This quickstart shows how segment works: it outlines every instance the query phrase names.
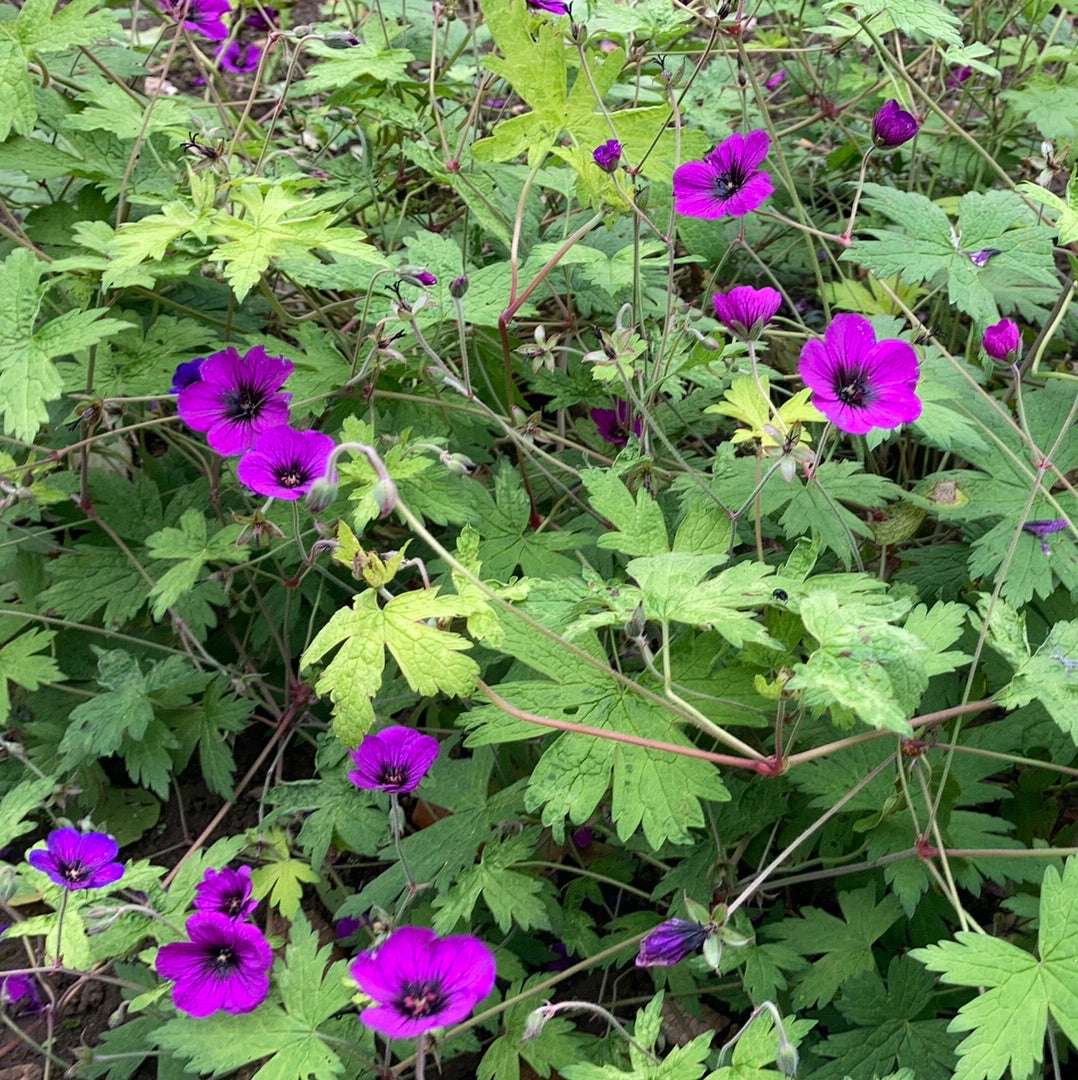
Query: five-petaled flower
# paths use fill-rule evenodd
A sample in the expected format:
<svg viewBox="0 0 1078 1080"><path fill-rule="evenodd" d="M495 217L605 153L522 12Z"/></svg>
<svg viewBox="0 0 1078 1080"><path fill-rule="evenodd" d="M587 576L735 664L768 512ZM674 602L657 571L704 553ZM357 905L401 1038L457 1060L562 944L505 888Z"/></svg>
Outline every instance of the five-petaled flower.
<svg viewBox="0 0 1078 1080"><path fill-rule="evenodd" d="M351 966L351 972L360 988L375 1003L360 1012L360 1019L369 1027L389 1037L398 1039L416 1037L432 1029L449 1025L464 1019L492 990L495 978L495 961L491 949L477 938L465 935L440 938L430 929L404 926L397 930L375 949L357 957Z"/></svg>
<svg viewBox="0 0 1078 1080"><path fill-rule="evenodd" d="M623 150L622 145L617 139L610 139L596 147L593 151L593 160L598 167L605 172L612 173L616 170Z"/></svg>
<svg viewBox="0 0 1078 1080"><path fill-rule="evenodd" d="M912 139L918 132L920 125L917 119L910 113L902 109L896 100L890 99L878 110L873 119L872 126L873 142L880 148L895 148Z"/></svg>
<svg viewBox="0 0 1078 1080"><path fill-rule="evenodd" d="M162 6L168 13L181 22L184 28L213 41L224 41L228 35L228 29L223 20L231 10L230 0L162 0Z"/></svg>
<svg viewBox="0 0 1078 1080"><path fill-rule="evenodd" d="M424 778L438 756L439 744L435 738L406 727L395 725L374 734L369 734L351 754L355 769L348 773L349 780L359 788L381 791L393 794L405 794L414 790Z"/></svg>
<svg viewBox="0 0 1078 1080"><path fill-rule="evenodd" d="M733 334L746 341L757 339L764 327L776 314L782 303L781 293L769 287L759 289L749 286L738 286L726 293L717 293L712 297L717 317Z"/></svg>
<svg viewBox="0 0 1078 1080"><path fill-rule="evenodd" d="M252 348L242 357L234 347L214 354L202 362L198 380L181 390L177 406L180 417L193 430L205 432L210 447L224 456L236 455L251 448L259 432L288 423L291 394L281 389L293 370L293 365L284 358L269 356L262 346Z"/></svg>
<svg viewBox="0 0 1078 1080"><path fill-rule="evenodd" d="M701 949L715 928L687 920L674 918L662 923L644 938L640 944L635 963L638 967L675 965L688 955Z"/></svg>
<svg viewBox="0 0 1078 1080"><path fill-rule="evenodd" d="M1004 317L998 322L987 327L983 333L982 340L982 345L986 353L994 359L1002 363L1012 363L1021 347L1021 331L1015 322Z"/></svg>
<svg viewBox="0 0 1078 1080"><path fill-rule="evenodd" d="M256 493L288 501L295 501L305 496L317 480L324 475L335 444L330 436L311 430L298 431L287 426L279 426L261 432L255 438L253 448L242 457L237 468L237 476L243 484Z"/></svg>
<svg viewBox="0 0 1078 1080"><path fill-rule="evenodd" d="M212 912L195 914L185 923L189 941L168 944L159 949L156 960L156 971L162 978L175 981L171 996L176 1007L194 1017L206 1017L220 1011L236 1014L251 1012L265 1000L269 991L269 973L273 957L269 944L259 927Z"/></svg>
<svg viewBox="0 0 1078 1080"><path fill-rule="evenodd" d="M263 49L258 45L253 43L243 44L237 41L232 41L218 50L216 55L221 67L228 72L236 74L244 74L253 72L258 69Z"/></svg>
<svg viewBox="0 0 1078 1080"><path fill-rule="evenodd" d="M251 871L248 866L242 866L237 870L226 868L216 870L211 868L206 870L202 880L195 888L194 909L201 913L214 912L232 919L245 919L253 913L259 904L254 897Z"/></svg>
<svg viewBox="0 0 1078 1080"><path fill-rule="evenodd" d="M52 831L48 835L45 848L32 850L27 857L30 864L36 869L44 873L56 884L67 890L74 891L102 887L120 879L124 873L124 866L116 860L118 845L111 836L98 832L82 832L70 827Z"/></svg>
<svg viewBox="0 0 1078 1080"><path fill-rule="evenodd" d="M863 434L874 428L889 429L914 421L921 415L921 403L915 392L919 374L916 352L908 343L895 339L877 340L871 322L858 314L841 314L836 316L826 330L824 340L810 340L802 347L799 369L804 383L813 390L812 403L842 431L852 434Z"/></svg>
<svg viewBox="0 0 1078 1080"><path fill-rule="evenodd" d="M758 208L775 190L768 173L759 170L759 166L767 155L771 140L764 130L756 130L746 134L734 133L707 154L703 161L684 162L674 173L673 180L676 212L685 216L707 219L744 216Z"/></svg>
<svg viewBox="0 0 1078 1080"><path fill-rule="evenodd" d="M640 438L643 430L643 420L638 416L634 416L629 402L622 399L616 399L613 409L597 408L590 409L590 415L597 428L599 436L610 445L623 447L627 445L630 434Z"/></svg>

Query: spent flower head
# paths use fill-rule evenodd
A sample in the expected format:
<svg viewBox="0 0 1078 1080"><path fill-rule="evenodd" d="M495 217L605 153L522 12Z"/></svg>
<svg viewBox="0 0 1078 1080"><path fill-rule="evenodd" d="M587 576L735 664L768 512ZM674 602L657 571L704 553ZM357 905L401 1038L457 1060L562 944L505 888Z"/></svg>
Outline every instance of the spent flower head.
<svg viewBox="0 0 1078 1080"><path fill-rule="evenodd" d="M361 1022L392 1039L416 1037L432 1029L448 1026L464 1019L492 990L495 978L495 960L491 949L477 938L467 935L440 938L431 929L406 927L397 930L375 949L356 957L350 971L362 990L374 1002L360 1013Z"/></svg>
<svg viewBox="0 0 1078 1080"><path fill-rule="evenodd" d="M439 753L439 743L435 738L406 727L394 725L379 732L367 735L351 755L355 768L348 773L349 780L360 789L383 791L392 794L405 794L415 790L431 768Z"/></svg>
<svg viewBox="0 0 1078 1080"><path fill-rule="evenodd" d="M36 869L44 873L56 884L69 891L99 888L119 880L125 872L124 866L116 860L118 845L111 836L98 832L83 832L69 827L51 831L46 840L46 847L32 850L27 857L30 864Z"/></svg>
<svg viewBox="0 0 1078 1080"><path fill-rule="evenodd" d="M851 434L863 434L874 428L889 429L914 421L921 415L921 403L916 393L919 370L916 353L908 343L895 339L877 341L874 329L866 318L855 314L839 314L828 326L823 340L810 340L802 347L799 368L804 383L813 391L812 404L841 430Z"/></svg>
<svg viewBox="0 0 1078 1080"><path fill-rule="evenodd" d="M236 1014L250 1013L265 1000L269 992L269 973L273 957L269 944L259 927L215 912L194 914L185 924L189 941L169 944L159 948L155 964L158 975L173 982L172 999L176 1008L194 1017L203 1018L220 1011Z"/></svg>

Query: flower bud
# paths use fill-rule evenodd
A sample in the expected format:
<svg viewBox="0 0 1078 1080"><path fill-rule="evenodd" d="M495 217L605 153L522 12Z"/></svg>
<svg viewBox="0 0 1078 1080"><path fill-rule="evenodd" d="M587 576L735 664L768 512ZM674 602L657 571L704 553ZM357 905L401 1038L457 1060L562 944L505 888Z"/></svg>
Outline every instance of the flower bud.
<svg viewBox="0 0 1078 1080"><path fill-rule="evenodd" d="M796 1049L786 1038L784 1033L780 1032L780 1043L775 1061L776 1067L785 1077L792 1078L796 1076L799 1065L799 1057Z"/></svg>
<svg viewBox="0 0 1078 1080"><path fill-rule="evenodd" d="M617 139L611 139L593 149L593 161L603 172L610 173L616 171L622 152L622 145Z"/></svg>
<svg viewBox="0 0 1078 1080"><path fill-rule="evenodd" d="M1014 321L1005 318L986 328L982 337L982 345L986 353L996 361L1008 364L1013 363L1021 347L1021 336L1019 328Z"/></svg>
<svg viewBox="0 0 1078 1080"><path fill-rule="evenodd" d="M398 494L396 486L392 479L388 477L384 477L376 482L372 491L372 495L379 510L381 519L387 517L394 509L398 500Z"/></svg>
<svg viewBox="0 0 1078 1080"><path fill-rule="evenodd" d="M312 485L305 498L305 504L312 513L320 513L330 506L336 497L338 489L335 479L320 476Z"/></svg>
<svg viewBox="0 0 1078 1080"><path fill-rule="evenodd" d="M469 284L468 276L462 275L454 279L449 286L450 295L455 299L462 299L468 290Z"/></svg>
<svg viewBox="0 0 1078 1080"><path fill-rule="evenodd" d="M896 100L890 99L878 110L873 119L872 126L873 140L878 148L895 148L912 139L918 132L920 125L917 119L910 113L902 109Z"/></svg>
<svg viewBox="0 0 1078 1080"><path fill-rule="evenodd" d="M449 471L455 475L469 475L475 468L475 463L465 455L457 453L452 453L445 451L440 456L441 461Z"/></svg>

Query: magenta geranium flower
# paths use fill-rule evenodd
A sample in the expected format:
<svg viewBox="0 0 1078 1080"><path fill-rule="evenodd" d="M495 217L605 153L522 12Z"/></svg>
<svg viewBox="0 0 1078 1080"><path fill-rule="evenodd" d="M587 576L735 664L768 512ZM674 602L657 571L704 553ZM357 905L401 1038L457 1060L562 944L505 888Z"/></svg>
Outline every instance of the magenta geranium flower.
<svg viewBox="0 0 1078 1080"><path fill-rule="evenodd" d="M641 436L643 429L643 422L641 418L633 415L629 402L617 398L613 409L597 408L590 409L590 415L597 428L599 436L608 444L620 447L627 446L629 435Z"/></svg>
<svg viewBox="0 0 1078 1080"><path fill-rule="evenodd" d="M181 363L175 369L169 393L178 394L187 387L199 381L201 368L204 362L204 358L197 358Z"/></svg>
<svg viewBox="0 0 1078 1080"><path fill-rule="evenodd" d="M404 794L413 791L424 778L438 756L439 744L435 738L406 727L395 725L374 734L367 735L350 755L356 768L348 773L349 780L359 788L382 791L392 794Z"/></svg>
<svg viewBox="0 0 1078 1080"><path fill-rule="evenodd" d="M897 339L887 339L877 342L874 329L868 320L857 314L841 314L836 316L826 330L824 340L810 340L802 347L799 369L804 383L813 390L813 404L842 431L861 435L874 428L889 429L914 421L921 415L921 403L915 392L919 374L916 354L910 345Z"/></svg>
<svg viewBox="0 0 1078 1080"><path fill-rule="evenodd" d="M44 1007L34 981L30 976L22 974L15 974L0 977L0 1009L14 1016L28 1015L42 1012Z"/></svg>
<svg viewBox="0 0 1078 1080"><path fill-rule="evenodd" d="M237 870L226 868L219 870L207 869L195 892L194 909L201 913L214 912L232 919L245 919L257 909L258 902L254 897L251 871L248 866L242 866Z"/></svg>
<svg viewBox="0 0 1078 1080"><path fill-rule="evenodd" d="M276 28L280 22L278 9L263 4L260 9L252 9L245 18L244 25L257 31L268 31Z"/></svg>
<svg viewBox="0 0 1078 1080"><path fill-rule="evenodd" d="M774 191L769 175L758 168L768 153L770 142L768 134L761 129L746 134L734 133L707 154L703 161L690 161L679 166L673 176L676 212L685 216L707 219L743 216L758 208Z"/></svg>
<svg viewBox="0 0 1078 1080"><path fill-rule="evenodd" d="M230 0L162 0L162 8L176 19L181 22L185 29L214 41L221 41L227 39L228 31L223 19L231 10Z"/></svg>
<svg viewBox="0 0 1078 1080"><path fill-rule="evenodd" d="M593 160L598 167L605 172L612 173L616 170L623 150L621 143L615 139L611 139L598 146L593 151Z"/></svg>
<svg viewBox="0 0 1078 1080"><path fill-rule="evenodd" d="M1022 524L1022 529L1039 539L1042 553L1046 556L1050 556L1051 550L1046 538L1068 527L1066 519L1044 519L1030 521Z"/></svg>
<svg viewBox="0 0 1078 1080"><path fill-rule="evenodd" d="M780 308L782 301L781 294L773 288L767 287L757 289L750 286L738 286L726 293L716 293L713 298L717 318L737 336L745 340L755 340Z"/></svg>
<svg viewBox="0 0 1078 1080"><path fill-rule="evenodd" d="M242 44L237 41L233 41L219 49L216 54L222 68L227 71L236 74L247 74L257 70L262 54L262 48L256 44Z"/></svg>
<svg viewBox="0 0 1078 1080"><path fill-rule="evenodd" d="M872 128L873 139L878 148L894 148L912 139L918 132L920 125L917 119L910 113L902 109L896 100L890 99L878 110L873 119Z"/></svg>
<svg viewBox="0 0 1078 1080"><path fill-rule="evenodd" d="M1021 346L1021 336L1020 329L1014 321L1005 318L987 327L982 335L982 345L986 353L994 359L1003 363L1011 363Z"/></svg>
<svg viewBox="0 0 1078 1080"><path fill-rule="evenodd" d="M180 394L177 407L181 419L194 430L206 433L208 443L217 452L226 456L239 454L251 447L259 432L288 423L291 394L281 390L294 366L284 358L267 355L264 348L258 345L242 356L235 348L229 348L206 359L201 366L198 381L186 387Z"/></svg>
<svg viewBox="0 0 1078 1080"><path fill-rule="evenodd" d="M699 951L714 929L691 921L675 918L663 922L644 938L640 945L635 965L639 967L658 966L673 966L690 954Z"/></svg>
<svg viewBox="0 0 1078 1080"><path fill-rule="evenodd" d="M265 1000L269 991L269 973L272 962L272 951L264 935L256 926L216 913L199 913L188 919L186 925L189 941L165 945L159 949L156 960L156 971L162 978L174 981L172 1000L176 1007L194 1017L207 1017L219 1011L235 1014L250 1013Z"/></svg>
<svg viewBox="0 0 1078 1080"><path fill-rule="evenodd" d="M441 938L427 928L405 927L396 931L377 948L356 958L351 967L351 972L361 990L375 1002L360 1013L360 1019L369 1027L391 1038L399 1039L416 1037L429 1030L458 1022L470 1014L476 1004L490 993L495 981L495 961L491 949L477 938L466 935Z"/></svg>
<svg viewBox="0 0 1078 1080"><path fill-rule="evenodd" d="M98 832L81 832L73 828L63 828L49 832L45 848L31 851L27 857L31 866L44 873L56 884L69 891L99 888L119 880L124 874L124 866L116 860L118 845L111 836Z"/></svg>
<svg viewBox="0 0 1078 1080"><path fill-rule="evenodd" d="M556 15L568 15L570 12L570 4L564 0L526 0L527 7L534 11L542 11Z"/></svg>
<svg viewBox="0 0 1078 1080"><path fill-rule="evenodd" d="M241 460L237 468L237 476L244 485L258 494L290 501L301 499L324 474L335 444L330 436L312 430L298 431L286 425L265 430L256 436L253 447Z"/></svg>
<svg viewBox="0 0 1078 1080"><path fill-rule="evenodd" d="M787 73L785 69L779 69L765 81L765 88L769 91L775 91L786 81Z"/></svg>

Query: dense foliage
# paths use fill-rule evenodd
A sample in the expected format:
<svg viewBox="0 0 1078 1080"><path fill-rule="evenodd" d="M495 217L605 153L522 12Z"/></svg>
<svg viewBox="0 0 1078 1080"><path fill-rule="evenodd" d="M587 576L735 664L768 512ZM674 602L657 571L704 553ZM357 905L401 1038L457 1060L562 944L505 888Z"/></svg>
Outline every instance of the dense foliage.
<svg viewBox="0 0 1078 1080"><path fill-rule="evenodd" d="M1074 355L1078 188L1067 157L1078 135L1074 0L792 0L690 5L677 0L299 0L275 10L254 0L22 0L0 8L0 899L0 1065L97 1080L190 1075L285 1080L429 1076L577 1080L989 1080L1073 1075L1078 1048L1078 364Z"/></svg>

